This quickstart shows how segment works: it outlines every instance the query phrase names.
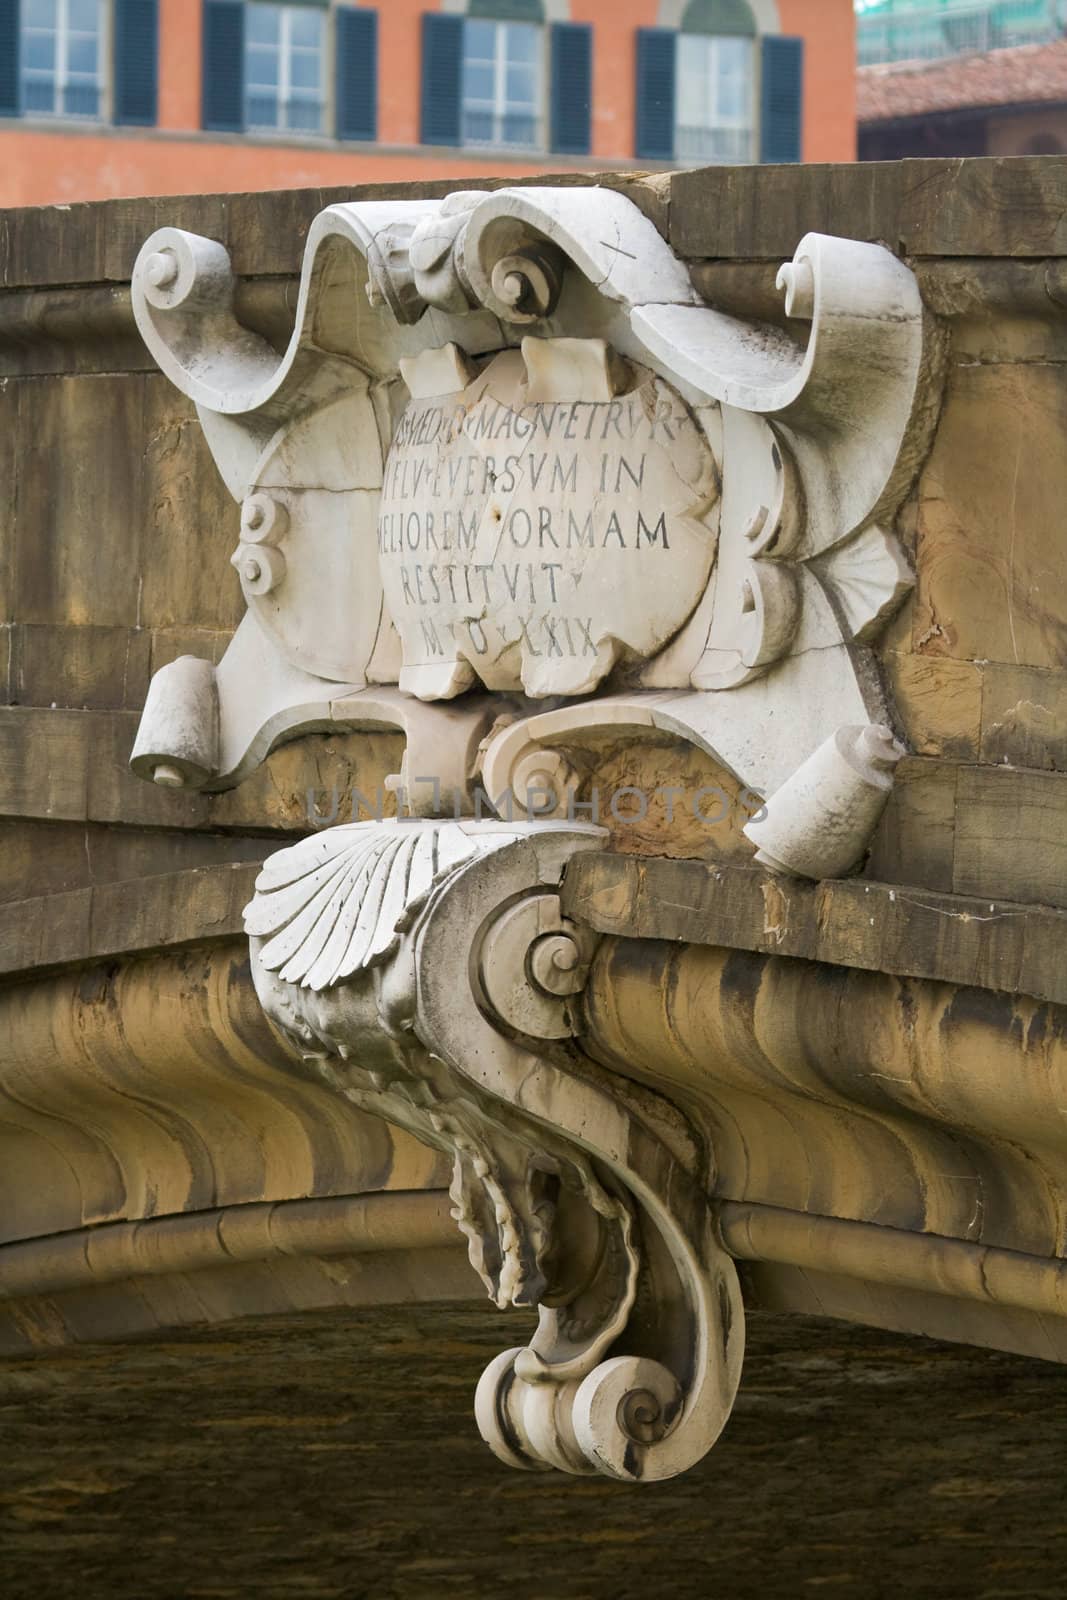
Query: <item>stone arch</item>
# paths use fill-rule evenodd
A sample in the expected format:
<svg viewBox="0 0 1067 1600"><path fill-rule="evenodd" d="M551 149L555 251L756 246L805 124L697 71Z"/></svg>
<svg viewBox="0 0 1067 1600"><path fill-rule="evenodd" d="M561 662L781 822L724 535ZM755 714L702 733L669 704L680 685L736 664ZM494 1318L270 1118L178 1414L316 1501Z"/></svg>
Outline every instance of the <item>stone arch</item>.
<svg viewBox="0 0 1067 1600"><path fill-rule="evenodd" d="M681 31L692 34L705 34L723 37L753 37L757 31L755 19L748 0L688 0L680 22Z"/></svg>
<svg viewBox="0 0 1067 1600"><path fill-rule="evenodd" d="M740 8L735 0L659 0L657 22L660 27L682 30L683 20L691 10L707 13L721 12L726 18ZM782 31L776 0L741 0L741 6L750 14L755 26L748 31L773 34ZM685 27L695 32L720 32L728 34L738 31L735 27L695 26L686 21Z"/></svg>
<svg viewBox="0 0 1067 1600"><path fill-rule="evenodd" d="M570 20L570 0L442 0L441 10L448 13L493 20L544 23Z"/></svg>

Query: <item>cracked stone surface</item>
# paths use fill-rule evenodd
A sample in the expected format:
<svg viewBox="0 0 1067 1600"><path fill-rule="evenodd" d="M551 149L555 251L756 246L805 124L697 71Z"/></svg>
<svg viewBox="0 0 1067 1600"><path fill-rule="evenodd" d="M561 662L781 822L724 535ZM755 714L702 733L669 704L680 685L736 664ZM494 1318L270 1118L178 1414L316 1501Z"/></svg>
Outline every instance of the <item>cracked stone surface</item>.
<svg viewBox="0 0 1067 1600"><path fill-rule="evenodd" d="M7 1600L224 1600L251 1595L319 1600L497 1600L659 1600L772 1600L810 1596L983 1600L1062 1597L1067 1541L1059 1489L1067 1427L1064 1372L1052 1364L825 1322L752 1315L745 1380L725 1436L705 1461L681 1480L644 1488L510 1471L493 1459L476 1435L471 1409L474 1384L489 1358L527 1333L524 1318L475 1307L440 1306L265 1320L150 1343L92 1347L0 1365L0 1428L6 1452L0 1492L0 1590Z"/></svg>

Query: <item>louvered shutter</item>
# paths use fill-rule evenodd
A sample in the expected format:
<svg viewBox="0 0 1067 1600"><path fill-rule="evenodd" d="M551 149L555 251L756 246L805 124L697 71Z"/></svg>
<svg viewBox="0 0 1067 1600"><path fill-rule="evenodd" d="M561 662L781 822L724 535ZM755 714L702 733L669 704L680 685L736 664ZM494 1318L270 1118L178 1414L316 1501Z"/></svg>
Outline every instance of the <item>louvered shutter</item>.
<svg viewBox="0 0 1067 1600"><path fill-rule="evenodd" d="M205 129L223 132L241 132L244 126L244 0L204 0L203 27L202 123Z"/></svg>
<svg viewBox="0 0 1067 1600"><path fill-rule="evenodd" d="M378 13L369 9L343 6L337 9L335 16L336 96L336 136L343 140L373 140L377 138L378 56Z"/></svg>
<svg viewBox="0 0 1067 1600"><path fill-rule="evenodd" d="M113 66L113 121L120 125L153 126L157 121L158 81L158 0L115 0Z"/></svg>
<svg viewBox="0 0 1067 1600"><path fill-rule="evenodd" d="M636 120L635 152L639 158L668 161L674 158L675 106L675 52L677 36L673 29L637 29Z"/></svg>
<svg viewBox="0 0 1067 1600"><path fill-rule="evenodd" d="M795 163L802 159L803 61L803 39L769 35L761 40L761 85L760 160L766 163Z"/></svg>
<svg viewBox="0 0 1067 1600"><path fill-rule="evenodd" d="M591 150L591 113L593 29L589 24L557 23L550 30L550 147L553 152L570 155L588 155Z"/></svg>
<svg viewBox="0 0 1067 1600"><path fill-rule="evenodd" d="M0 0L0 116L18 116L20 104L19 81L19 52L20 32L18 0Z"/></svg>
<svg viewBox="0 0 1067 1600"><path fill-rule="evenodd" d="M459 145L461 141L461 103L463 60L463 16L439 13L426 13L422 19L421 142L433 145Z"/></svg>

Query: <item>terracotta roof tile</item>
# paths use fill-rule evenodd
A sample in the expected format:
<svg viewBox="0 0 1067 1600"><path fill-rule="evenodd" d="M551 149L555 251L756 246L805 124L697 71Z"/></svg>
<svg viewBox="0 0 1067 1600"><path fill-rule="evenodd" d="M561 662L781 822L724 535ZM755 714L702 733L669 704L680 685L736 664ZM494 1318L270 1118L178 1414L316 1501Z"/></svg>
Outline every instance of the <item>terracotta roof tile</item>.
<svg viewBox="0 0 1067 1600"><path fill-rule="evenodd" d="M1044 44L1023 46L929 62L892 63L858 68L857 101L858 121L864 124L957 109L1067 101L1067 38Z"/></svg>

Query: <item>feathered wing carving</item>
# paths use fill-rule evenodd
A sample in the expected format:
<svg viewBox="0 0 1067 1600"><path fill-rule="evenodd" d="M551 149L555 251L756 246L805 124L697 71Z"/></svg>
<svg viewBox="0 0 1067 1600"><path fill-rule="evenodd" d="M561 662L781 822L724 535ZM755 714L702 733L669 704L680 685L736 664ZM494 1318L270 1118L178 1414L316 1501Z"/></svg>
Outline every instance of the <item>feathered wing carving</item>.
<svg viewBox="0 0 1067 1600"><path fill-rule="evenodd" d="M385 828L372 822L334 828L272 855L257 878L255 897L245 912L246 932L265 941L257 956L262 966L287 982L318 992L388 959L396 951L402 933L435 890L475 853L475 845L461 824L428 829L401 823Z"/></svg>
<svg viewBox="0 0 1067 1600"><path fill-rule="evenodd" d="M254 980L265 1011L296 1045L308 1070L353 1104L398 1123L453 1156L452 1213L468 1241L471 1261L496 1305L537 1305L539 1326L528 1346L507 1351L486 1369L475 1401L479 1428L495 1453L513 1466L635 1479L672 1477L705 1454L727 1418L739 1378L744 1318L736 1270L719 1242L709 1202L706 1157L679 1117L584 1058L577 1046L581 995L597 940L565 917L557 890L575 853L604 844L604 830L575 823L421 822L344 826L302 841L268 861L246 914Z"/></svg>

